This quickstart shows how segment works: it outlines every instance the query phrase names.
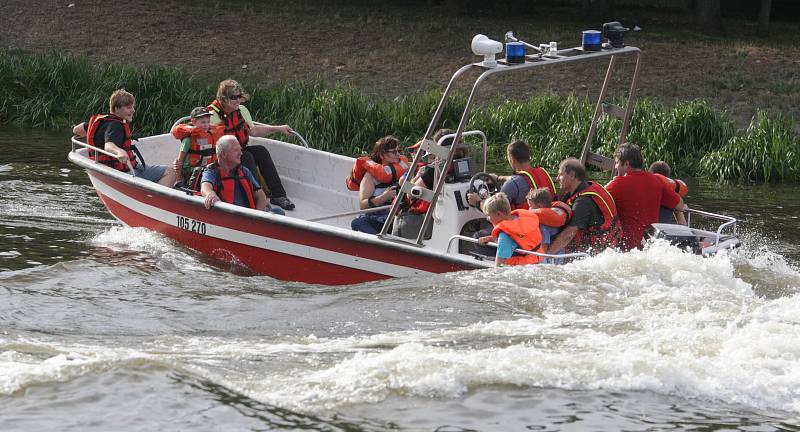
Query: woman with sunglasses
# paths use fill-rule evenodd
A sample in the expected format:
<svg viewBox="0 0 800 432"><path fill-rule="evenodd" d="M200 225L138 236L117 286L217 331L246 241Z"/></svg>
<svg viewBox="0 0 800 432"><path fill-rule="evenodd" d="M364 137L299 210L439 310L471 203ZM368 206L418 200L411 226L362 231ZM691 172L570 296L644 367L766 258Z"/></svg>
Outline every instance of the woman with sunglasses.
<svg viewBox="0 0 800 432"><path fill-rule="evenodd" d="M397 194L398 181L390 183L380 183L367 171L361 179L359 193L360 199L359 203L362 210L389 205ZM375 162L385 166L400 163L400 155L399 140L395 137L390 135L379 139L374 146L370 158ZM362 214L351 222L351 229L371 234L377 234L382 228L388 216L388 209Z"/></svg>
<svg viewBox="0 0 800 432"><path fill-rule="evenodd" d="M242 164L255 174L257 166L264 179L271 195L270 202L286 210L292 210L296 207L287 197L279 176L268 150L262 146L248 146L250 136L265 137L279 131L288 135L292 132L292 128L287 125L277 125L255 124L249 111L242 103L248 101L249 97L237 81L230 79L221 81L219 85L215 100L207 107L212 114L211 121L214 125L224 123L224 134L235 136L242 147L243 154L241 160Z"/></svg>

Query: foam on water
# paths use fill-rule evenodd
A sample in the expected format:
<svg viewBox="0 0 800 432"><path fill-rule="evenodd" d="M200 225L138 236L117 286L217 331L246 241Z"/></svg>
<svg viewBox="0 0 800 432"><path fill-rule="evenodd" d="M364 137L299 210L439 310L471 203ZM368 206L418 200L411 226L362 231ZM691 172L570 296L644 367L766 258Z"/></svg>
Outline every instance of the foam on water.
<svg viewBox="0 0 800 432"><path fill-rule="evenodd" d="M797 415L800 411L800 298L798 284L789 283L787 294L776 298L760 295L752 284L740 277L742 261L757 273L768 272L778 264L784 281L800 280L795 269L763 252L748 258L749 251L725 253L709 258L694 257L658 241L645 250L624 254L612 252L563 266L516 267L450 274L432 278L427 282L470 295L473 301L509 311L503 318L457 326L408 325L409 329L334 337L265 335L261 338L211 337L195 334L117 340L118 347L82 345L63 346L63 342L0 340L0 391L9 394L39 383L67 381L84 373L141 362L152 362L188 371L267 403L308 412L336 409L348 404L377 403L396 395L435 398L456 398L477 387L507 385L575 390L642 391ZM97 246L142 250L157 256L179 253L170 240L146 230L114 227L91 240ZM359 288L358 296L369 294Z"/></svg>
<svg viewBox="0 0 800 432"><path fill-rule="evenodd" d="M384 349L360 350L332 365L318 364L317 368L293 370L291 374L271 375L255 382L230 384L268 402L300 409L331 409L344 404L378 402L393 394L432 397L457 397L476 385L511 385L552 387L568 389L648 390L658 393L744 405L759 409L800 413L800 319L794 317L800 305L800 294L771 300L754 295L751 285L736 277L730 256L723 254L707 259L684 254L664 244L657 244L644 251L627 254L610 253L566 266L537 269L512 268L470 275L469 284L493 277L529 293L531 300L544 305L539 315L433 331L414 331L333 341L313 341L338 351L373 345L383 338ZM507 294L496 294L496 301L509 301Z"/></svg>

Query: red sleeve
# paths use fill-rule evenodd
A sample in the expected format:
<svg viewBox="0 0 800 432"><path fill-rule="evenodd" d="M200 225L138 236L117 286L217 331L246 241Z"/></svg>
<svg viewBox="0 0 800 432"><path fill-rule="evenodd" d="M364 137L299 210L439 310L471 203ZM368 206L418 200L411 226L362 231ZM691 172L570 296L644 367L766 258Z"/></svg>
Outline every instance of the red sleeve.
<svg viewBox="0 0 800 432"><path fill-rule="evenodd" d="M657 178L658 182L660 183L662 188L661 201L661 206L671 209L673 209L677 206L681 199L679 195L675 191L666 181L663 181L659 178ZM657 176L654 173L653 176Z"/></svg>
<svg viewBox="0 0 800 432"><path fill-rule="evenodd" d="M620 176L615 176L605 187L605 188L612 196L612 198L614 194L614 190L616 190L619 183L616 179Z"/></svg>

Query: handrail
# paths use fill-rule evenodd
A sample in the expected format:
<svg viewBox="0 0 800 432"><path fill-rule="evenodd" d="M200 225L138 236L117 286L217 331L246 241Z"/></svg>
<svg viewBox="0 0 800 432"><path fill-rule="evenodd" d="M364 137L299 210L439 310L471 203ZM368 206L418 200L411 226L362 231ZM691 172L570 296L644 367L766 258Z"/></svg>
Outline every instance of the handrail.
<svg viewBox="0 0 800 432"><path fill-rule="evenodd" d="M693 213L714 219L726 221L717 228L715 238L714 246L717 246L720 242L722 231L727 227L731 225L733 226L733 235L736 236L736 227L737 219L729 216L693 209L687 208L686 211L688 213L687 220L687 227L691 228L691 216Z"/></svg>
<svg viewBox="0 0 800 432"><path fill-rule="evenodd" d="M170 132L178 125L187 121L191 119L191 117L189 116L183 116L175 121L171 127L170 130Z"/></svg>
<svg viewBox="0 0 800 432"><path fill-rule="evenodd" d="M516 249L515 252L530 255L534 255L547 258L583 258L590 256L586 253L579 252L566 254L549 254L536 252L520 249ZM462 240L473 243L479 243L478 239L461 235L453 235L448 242L447 253L449 253L454 240ZM497 247L497 243L490 242L485 245Z"/></svg>
<svg viewBox="0 0 800 432"><path fill-rule="evenodd" d="M117 159L117 155L113 153L107 151L79 141L77 140L78 136L71 136L72 149L74 153L76 145L104 154L113 158ZM127 165L129 169L129 173L134 177L136 177L135 171L129 159ZM94 163L100 163L95 159L90 159L96 162Z"/></svg>
<svg viewBox="0 0 800 432"><path fill-rule="evenodd" d="M354 215L371 213L389 209L392 206L388 205L354 211L352 211L341 213L331 214L314 218L306 219L308 221L316 222L322 220Z"/></svg>
<svg viewBox="0 0 800 432"><path fill-rule="evenodd" d="M294 130L293 131L292 129L291 134L295 135L301 142L304 146L306 148L311 148L306 140L301 134ZM252 122L256 125L266 125L265 123L257 122Z"/></svg>
<svg viewBox="0 0 800 432"><path fill-rule="evenodd" d="M476 135L482 137L483 147L483 172L486 171L488 151L488 141L485 133L480 130L473 130L462 133L462 138L468 136L474 136ZM450 133L442 136L437 143L440 147L445 139L451 138L455 138L456 133Z"/></svg>
<svg viewBox="0 0 800 432"><path fill-rule="evenodd" d="M301 142L305 148L310 148L310 147L307 141L301 134L294 130L290 132L297 137ZM187 121L192 118L189 116L185 116L180 118L175 121L170 129L170 131L178 125ZM254 122L254 124L259 125L265 125L264 123L258 122Z"/></svg>

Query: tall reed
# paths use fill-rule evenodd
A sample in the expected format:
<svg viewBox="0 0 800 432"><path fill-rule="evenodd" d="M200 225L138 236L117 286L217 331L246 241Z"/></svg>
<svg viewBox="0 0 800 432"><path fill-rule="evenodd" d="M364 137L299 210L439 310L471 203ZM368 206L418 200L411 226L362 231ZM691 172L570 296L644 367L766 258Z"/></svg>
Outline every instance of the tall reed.
<svg viewBox="0 0 800 432"><path fill-rule="evenodd" d="M91 114L107 111L108 95L122 86L137 96L137 113L134 121L135 133L140 136L165 132L176 118L186 115L193 107L209 103L215 97L216 81L196 77L177 69L154 66L138 68L117 65L93 64L84 58L55 54L32 54L16 51L0 51L0 121L25 127L66 128L85 119ZM627 140L641 144L646 161L666 160L678 176L704 175L729 180L800 182L800 141L791 120L760 111L746 130L737 130L728 116L713 109L704 101L681 102L670 108L648 98L636 103ZM301 132L315 148L355 156L368 152L379 137L392 133L409 145L422 137L441 97L441 92L414 93L393 99L368 96L352 86L314 80L266 86L253 86L243 83L253 97L247 104L256 119L271 123L286 123ZM523 139L531 145L533 162L552 169L565 157L579 155L588 131L594 105L584 98L545 94L525 100L496 100L476 107L467 128L483 130L490 142L489 165L505 166L505 144L514 139ZM599 125L593 146L596 152L611 156L619 140L619 120L605 117ZM466 102L464 95L456 94L448 104L437 127L456 127Z"/></svg>

